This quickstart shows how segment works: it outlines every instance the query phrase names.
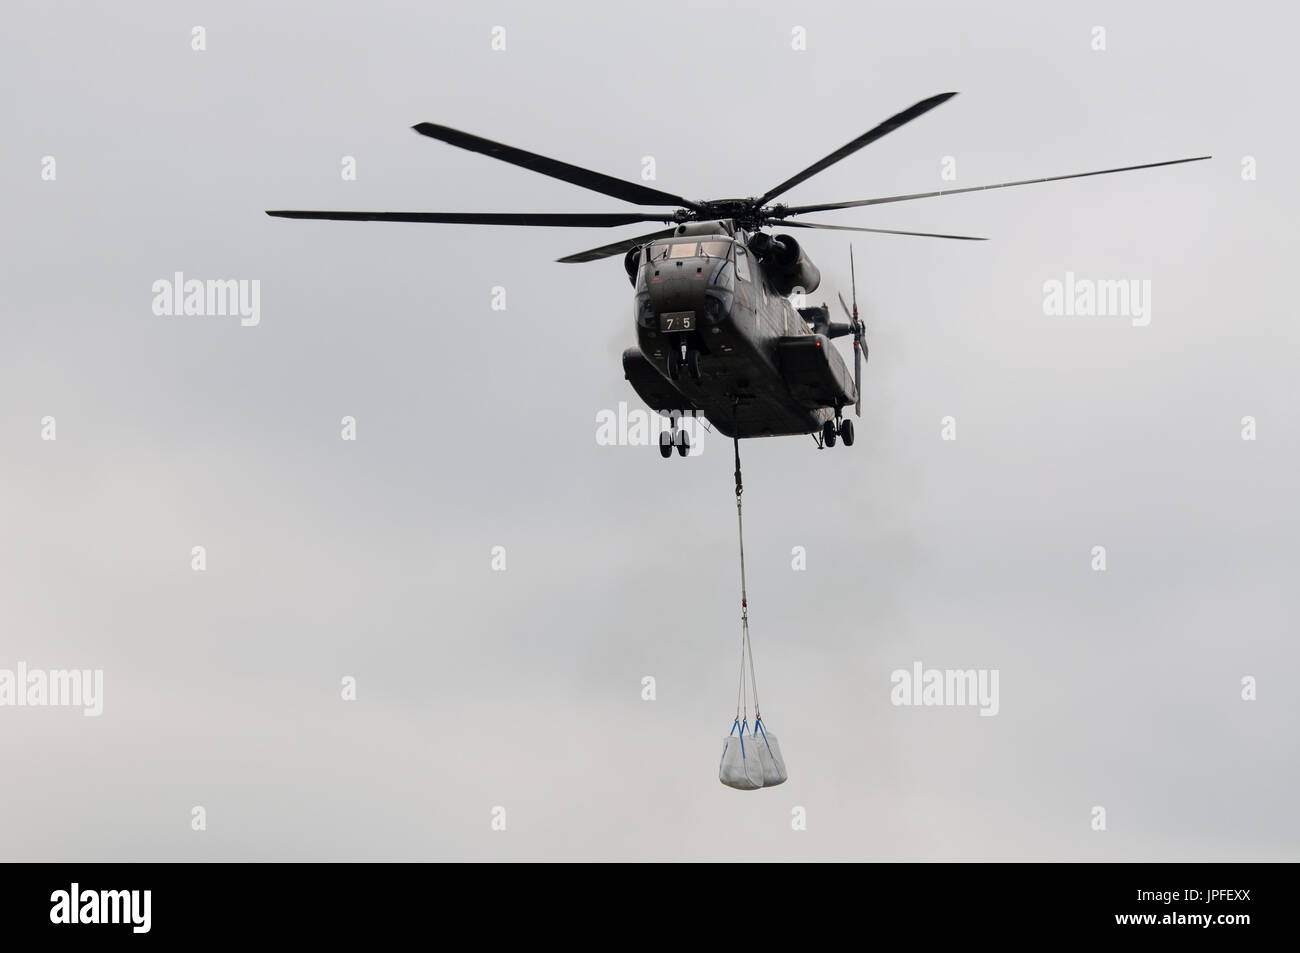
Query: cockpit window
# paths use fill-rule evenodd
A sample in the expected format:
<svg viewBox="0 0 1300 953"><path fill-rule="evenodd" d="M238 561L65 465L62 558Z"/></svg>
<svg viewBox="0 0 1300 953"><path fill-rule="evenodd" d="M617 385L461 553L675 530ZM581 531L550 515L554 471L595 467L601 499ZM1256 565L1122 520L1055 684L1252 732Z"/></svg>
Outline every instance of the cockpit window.
<svg viewBox="0 0 1300 953"><path fill-rule="evenodd" d="M701 243L701 253L704 257L721 258L726 259L729 255L731 243L722 241L706 241Z"/></svg>
<svg viewBox="0 0 1300 953"><path fill-rule="evenodd" d="M647 252L647 262L660 261L670 258L694 257L698 242L692 240L677 243L665 242L652 245Z"/></svg>

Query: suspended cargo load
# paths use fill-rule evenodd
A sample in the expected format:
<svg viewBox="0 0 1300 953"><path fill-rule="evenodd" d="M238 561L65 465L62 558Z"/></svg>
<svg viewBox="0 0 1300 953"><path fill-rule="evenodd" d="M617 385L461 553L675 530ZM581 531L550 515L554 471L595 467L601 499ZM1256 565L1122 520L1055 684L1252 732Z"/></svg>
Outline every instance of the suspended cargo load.
<svg viewBox="0 0 1300 953"><path fill-rule="evenodd" d="M784 762L776 736L767 732L760 716L754 725L754 746L757 750L763 770L763 782L766 787L774 786L783 783L787 779L787 775Z"/></svg>
<svg viewBox="0 0 1300 953"><path fill-rule="evenodd" d="M753 735L747 735L748 725L738 720L733 724L732 732L724 741L724 747L719 768L719 779L724 785L741 790L754 790L764 786L765 771L759 757L757 744Z"/></svg>
<svg viewBox="0 0 1300 953"><path fill-rule="evenodd" d="M740 790L751 790L778 785L787 781L787 773L776 737L767 731L760 717L751 730L746 719L734 721L731 734L724 740L724 747L719 767L719 780L726 786Z"/></svg>
<svg viewBox="0 0 1300 953"><path fill-rule="evenodd" d="M741 647L736 712L730 734L725 740L719 767L719 779L722 784L738 790L752 790L783 784L787 778L786 768L776 737L767 731L761 716L748 625L748 606L743 545L742 484L738 438L733 438L735 449L735 475L741 582L742 586ZM748 721L748 696L753 693L756 720L751 730ZM745 676L747 668L750 677L747 685Z"/></svg>

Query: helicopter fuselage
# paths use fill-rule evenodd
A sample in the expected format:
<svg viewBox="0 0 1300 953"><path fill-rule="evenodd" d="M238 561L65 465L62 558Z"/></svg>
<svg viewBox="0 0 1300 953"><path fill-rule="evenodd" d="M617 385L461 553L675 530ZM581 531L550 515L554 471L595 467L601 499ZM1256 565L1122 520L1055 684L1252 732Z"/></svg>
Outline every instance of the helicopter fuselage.
<svg viewBox="0 0 1300 953"><path fill-rule="evenodd" d="M686 234L650 243L628 255L627 267L635 286L634 316L638 346L623 353L625 376L650 407L663 413L694 413L705 417L723 434L742 438L815 433L857 398L853 380L841 356L828 338L812 331L784 294L780 294L741 230L707 229L697 225Z"/></svg>

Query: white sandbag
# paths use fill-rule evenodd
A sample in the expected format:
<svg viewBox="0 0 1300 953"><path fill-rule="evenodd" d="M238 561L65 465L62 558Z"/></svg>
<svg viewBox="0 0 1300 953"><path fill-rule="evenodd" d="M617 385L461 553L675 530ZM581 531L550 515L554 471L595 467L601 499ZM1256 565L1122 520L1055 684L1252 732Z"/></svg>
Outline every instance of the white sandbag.
<svg viewBox="0 0 1300 953"><path fill-rule="evenodd" d="M724 740L724 747L719 768L719 779L724 785L741 790L754 790L762 787L764 783L764 771L758 756L755 739L746 732L746 727L737 722L733 727L732 734Z"/></svg>
<svg viewBox="0 0 1300 953"><path fill-rule="evenodd" d="M764 786L773 786L785 782L788 776L778 742L775 736L768 732L760 718L755 724L752 745L756 750L762 770Z"/></svg>

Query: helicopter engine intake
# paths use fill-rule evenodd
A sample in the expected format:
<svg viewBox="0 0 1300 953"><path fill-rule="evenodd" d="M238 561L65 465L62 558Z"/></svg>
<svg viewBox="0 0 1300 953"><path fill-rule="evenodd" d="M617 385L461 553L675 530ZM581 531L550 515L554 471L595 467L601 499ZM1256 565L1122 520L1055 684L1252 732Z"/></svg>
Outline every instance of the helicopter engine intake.
<svg viewBox="0 0 1300 953"><path fill-rule="evenodd" d="M792 294L797 288L811 294L820 285L820 272L795 239L787 235L770 236L762 232L753 236L750 242L750 249L758 258L777 292L782 295Z"/></svg>
<svg viewBox="0 0 1300 953"><path fill-rule="evenodd" d="M628 250L624 258L624 267L631 284L635 287L638 273L641 261L642 245L636 245Z"/></svg>

